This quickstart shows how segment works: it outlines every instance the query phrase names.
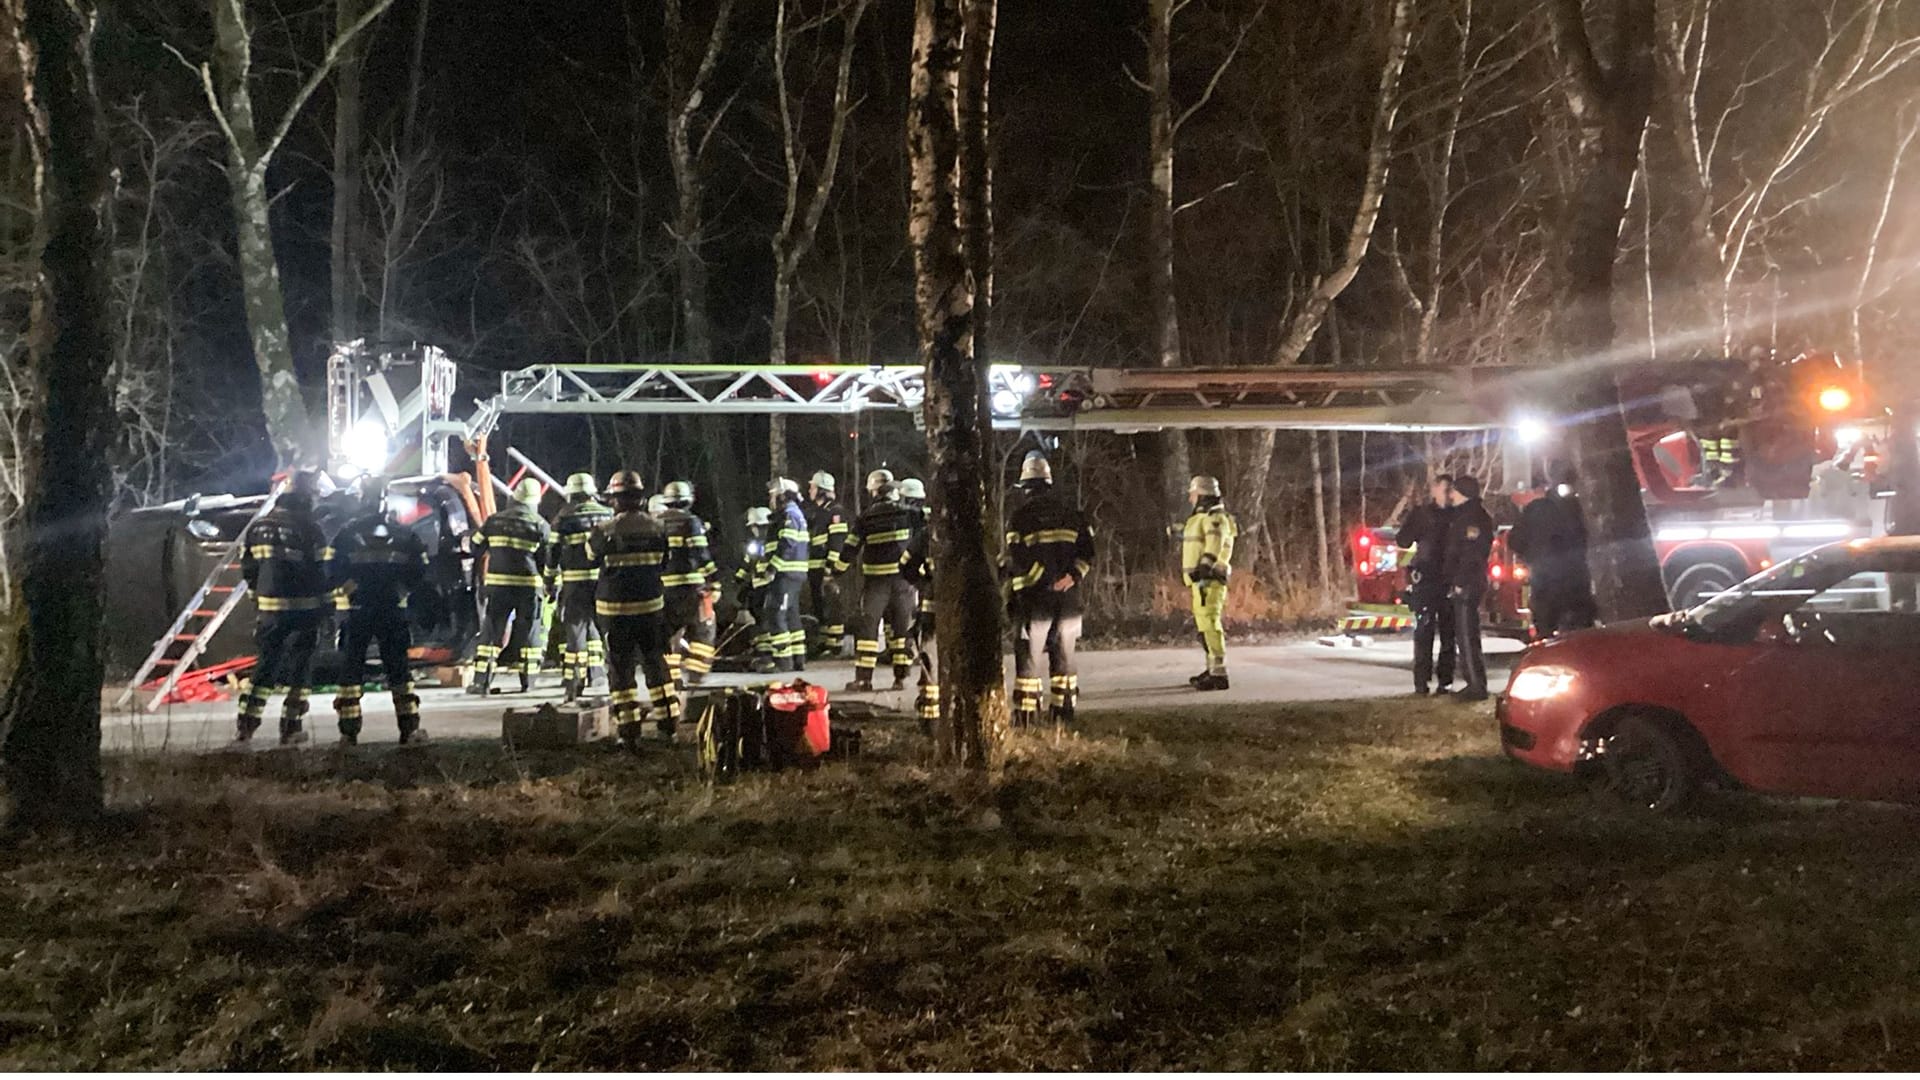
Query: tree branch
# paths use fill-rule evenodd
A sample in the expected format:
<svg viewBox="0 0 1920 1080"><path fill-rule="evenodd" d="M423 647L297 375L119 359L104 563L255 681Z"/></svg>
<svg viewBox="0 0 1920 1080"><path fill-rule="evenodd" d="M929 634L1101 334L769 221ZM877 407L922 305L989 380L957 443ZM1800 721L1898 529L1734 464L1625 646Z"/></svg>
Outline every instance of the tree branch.
<svg viewBox="0 0 1920 1080"><path fill-rule="evenodd" d="M288 134L304 105L337 64L346 47L391 6L394 0L377 0L353 23L339 33L329 45L320 62L296 92L268 140L262 145L258 163L261 168L268 164Z"/></svg>

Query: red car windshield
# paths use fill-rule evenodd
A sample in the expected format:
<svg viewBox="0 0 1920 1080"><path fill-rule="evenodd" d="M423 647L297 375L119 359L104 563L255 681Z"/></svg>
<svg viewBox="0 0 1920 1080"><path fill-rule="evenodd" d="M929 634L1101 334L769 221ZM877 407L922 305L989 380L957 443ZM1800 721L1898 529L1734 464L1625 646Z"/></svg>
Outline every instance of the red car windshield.
<svg viewBox="0 0 1920 1080"><path fill-rule="evenodd" d="M1781 563L1681 614L1682 621L1716 632L1755 627L1805 605L1818 595L1860 575L1920 575L1920 552L1859 549L1850 543L1837 543L1822 547Z"/></svg>

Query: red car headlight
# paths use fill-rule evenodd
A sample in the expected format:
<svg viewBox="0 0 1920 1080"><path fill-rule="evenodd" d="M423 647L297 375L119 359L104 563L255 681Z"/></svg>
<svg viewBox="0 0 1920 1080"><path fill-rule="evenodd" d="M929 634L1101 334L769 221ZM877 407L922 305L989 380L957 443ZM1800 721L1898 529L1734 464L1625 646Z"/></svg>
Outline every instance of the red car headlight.
<svg viewBox="0 0 1920 1080"><path fill-rule="evenodd" d="M1513 677L1508 689L1508 695L1512 700L1524 702L1542 701L1561 696L1570 691L1576 682L1576 673L1571 669L1549 665L1541 665L1521 669Z"/></svg>

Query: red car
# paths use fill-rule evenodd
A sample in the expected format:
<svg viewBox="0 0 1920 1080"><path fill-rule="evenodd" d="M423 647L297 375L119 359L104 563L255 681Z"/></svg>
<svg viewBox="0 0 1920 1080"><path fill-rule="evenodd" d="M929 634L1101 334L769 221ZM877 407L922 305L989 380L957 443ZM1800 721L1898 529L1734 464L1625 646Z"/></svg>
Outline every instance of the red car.
<svg viewBox="0 0 1920 1080"><path fill-rule="evenodd" d="M1505 754L1539 768L1582 775L1622 802L1662 812L1682 805L1704 783L1717 781L1768 793L1920 802L1920 606L1914 601L1920 578L1920 537L1891 537L1827 545L1777 565L1689 610L1573 634L1531 648L1520 658L1496 707Z"/></svg>

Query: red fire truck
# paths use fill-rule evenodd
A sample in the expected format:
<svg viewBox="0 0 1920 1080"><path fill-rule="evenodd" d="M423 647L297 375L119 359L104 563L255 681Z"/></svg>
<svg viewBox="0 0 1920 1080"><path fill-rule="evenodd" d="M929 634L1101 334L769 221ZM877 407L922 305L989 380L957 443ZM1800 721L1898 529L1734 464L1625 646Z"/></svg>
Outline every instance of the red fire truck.
<svg viewBox="0 0 1920 1080"><path fill-rule="evenodd" d="M1826 542L1883 532L1886 483L1880 462L1888 428L1884 410L1872 408L1858 373L1829 354L1807 353L1787 363L1714 360L1654 364L1624 369L1618 379L1633 456L1669 597L1675 608L1698 603L1780 560ZM1392 526L1367 526L1349 539L1358 595L1340 629L1348 635L1410 628L1412 615L1402 602L1408 553L1397 546ZM1511 522L1534 493L1526 483L1539 461L1558 457L1551 410L1517 407L1515 424L1503 439L1506 498L1490 495L1487 504L1497 521ZM1490 561L1485 616L1490 632L1524 637L1529 622L1527 570L1506 549L1504 524Z"/></svg>

